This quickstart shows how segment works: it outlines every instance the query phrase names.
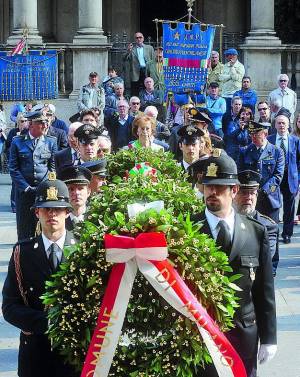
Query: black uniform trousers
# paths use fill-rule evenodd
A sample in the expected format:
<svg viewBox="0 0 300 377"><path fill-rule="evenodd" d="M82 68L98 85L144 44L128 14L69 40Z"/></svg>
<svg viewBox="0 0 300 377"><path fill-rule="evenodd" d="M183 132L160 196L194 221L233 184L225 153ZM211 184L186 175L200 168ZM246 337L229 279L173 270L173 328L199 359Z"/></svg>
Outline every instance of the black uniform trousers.
<svg viewBox="0 0 300 377"><path fill-rule="evenodd" d="M34 237L37 223L37 219L34 213L30 208L33 206L35 199L35 192L30 190L26 192L16 189L16 212L17 230L18 240L22 240L27 238Z"/></svg>
<svg viewBox="0 0 300 377"><path fill-rule="evenodd" d="M288 180L288 170L285 170L285 171L282 182L281 181L280 187L281 193L283 197L283 227L282 236L287 236L291 237L293 234L294 221L295 211L295 203L296 195L290 192Z"/></svg>

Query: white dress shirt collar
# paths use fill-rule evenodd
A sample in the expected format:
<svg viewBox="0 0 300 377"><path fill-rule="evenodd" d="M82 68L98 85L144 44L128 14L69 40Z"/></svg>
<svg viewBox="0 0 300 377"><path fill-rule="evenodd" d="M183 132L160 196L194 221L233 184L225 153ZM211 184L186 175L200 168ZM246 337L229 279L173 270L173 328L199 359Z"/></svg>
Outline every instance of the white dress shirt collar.
<svg viewBox="0 0 300 377"><path fill-rule="evenodd" d="M50 252L49 247L54 243L60 248L61 252L62 253L64 246L66 235L66 231L64 231L63 235L56 241L54 242L48 239L44 234L45 233L42 233L42 237L46 253L47 253L47 257L49 258ZM61 259L61 256L58 256L59 259Z"/></svg>
<svg viewBox="0 0 300 377"><path fill-rule="evenodd" d="M215 215L206 208L205 211L205 215L212 233L212 234L215 240L219 231L218 225L219 221L224 220L227 224L229 227L230 234L231 236L231 240L233 240L234 231L235 219L235 213L233 207L230 214L225 218L221 218Z"/></svg>

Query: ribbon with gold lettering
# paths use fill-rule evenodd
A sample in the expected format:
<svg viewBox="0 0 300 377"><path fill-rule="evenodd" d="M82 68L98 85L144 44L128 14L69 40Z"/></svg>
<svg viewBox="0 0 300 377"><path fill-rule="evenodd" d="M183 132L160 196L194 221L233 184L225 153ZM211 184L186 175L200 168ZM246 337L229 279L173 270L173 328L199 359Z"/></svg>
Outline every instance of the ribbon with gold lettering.
<svg viewBox="0 0 300 377"><path fill-rule="evenodd" d="M167 259L168 254L166 241L164 233L142 233L135 238L105 234L104 241L107 252L107 261L115 263L112 269L101 306L96 326L87 354L82 372L80 377L107 377L120 336L137 269L141 272L159 294L178 311L196 324L210 353L219 376L226 377L246 377L245 368L238 354L228 340L202 306Z"/></svg>

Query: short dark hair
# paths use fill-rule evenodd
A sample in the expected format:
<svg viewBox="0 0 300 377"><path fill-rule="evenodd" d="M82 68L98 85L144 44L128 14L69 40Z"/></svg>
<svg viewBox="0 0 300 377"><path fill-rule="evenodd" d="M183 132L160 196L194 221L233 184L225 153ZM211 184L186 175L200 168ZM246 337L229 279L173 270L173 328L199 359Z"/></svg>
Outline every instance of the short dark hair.
<svg viewBox="0 0 300 377"><path fill-rule="evenodd" d="M82 121L84 116L89 115L93 116L97 122L98 118L98 117L94 110L90 109L85 109L87 110L83 110L80 114L80 116L79 120Z"/></svg>
<svg viewBox="0 0 300 377"><path fill-rule="evenodd" d="M242 82L244 79L249 79L250 83L251 81L252 83L251 78L250 76L246 76L246 75L242 78Z"/></svg>
<svg viewBox="0 0 300 377"><path fill-rule="evenodd" d="M108 72L112 72L113 71L117 72L117 68L113 66L109 66L108 68Z"/></svg>

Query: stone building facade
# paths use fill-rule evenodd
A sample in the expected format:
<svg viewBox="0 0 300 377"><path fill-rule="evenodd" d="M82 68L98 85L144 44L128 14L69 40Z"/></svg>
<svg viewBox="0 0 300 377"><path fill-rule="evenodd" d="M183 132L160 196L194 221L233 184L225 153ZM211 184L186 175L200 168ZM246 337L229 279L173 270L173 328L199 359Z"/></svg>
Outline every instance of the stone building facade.
<svg viewBox="0 0 300 377"><path fill-rule="evenodd" d="M0 41L4 47L16 44L20 39L24 28L28 28L29 36L28 41L32 47L61 49L65 51L64 60L61 59L59 69L64 82L61 86L62 92L65 87L72 88L71 95L76 95L80 86L86 82L89 71L98 71L101 76L105 76L108 63L108 56L111 50L113 40L110 36L118 36L127 40L133 37L134 32L139 30L155 39L156 34L154 18L165 19L178 19L187 13L186 0L153 0L149 1L141 0L0 0ZM255 86L262 96L275 87L274 79L282 71L282 50L286 48L276 36L274 29L274 0L199 0L195 0L193 15L204 22L225 25L224 33L228 35L239 35L246 38L238 41L242 59L245 65L246 71L252 78ZM286 67L292 65L287 58ZM295 62L295 74L299 73Z"/></svg>

